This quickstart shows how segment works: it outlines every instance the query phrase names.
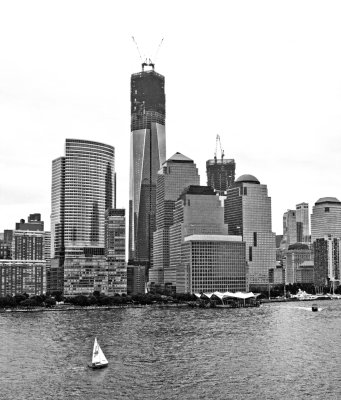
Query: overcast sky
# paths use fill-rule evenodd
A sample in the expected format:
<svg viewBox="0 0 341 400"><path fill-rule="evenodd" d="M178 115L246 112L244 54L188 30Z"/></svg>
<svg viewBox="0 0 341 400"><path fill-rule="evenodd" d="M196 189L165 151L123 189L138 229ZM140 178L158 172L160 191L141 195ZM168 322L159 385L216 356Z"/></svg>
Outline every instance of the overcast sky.
<svg viewBox="0 0 341 400"><path fill-rule="evenodd" d="M138 52L131 36L135 37L142 53L156 62L155 70L165 76L167 159L178 151L193 159L199 168L202 186L206 184L205 162L214 156L217 134L219 134L226 158L235 158L237 177L248 172L267 185L272 201L272 230L281 235L283 212L301 202L309 202L310 208L321 197L331 196L341 198L340 156L341 152L341 5L340 1L151 1L31 1L0 1L0 231L14 228L16 222L32 213L40 212L48 230L50 226L51 161L64 154L65 138L78 138L103 142L115 146L118 190L117 207L128 208L130 116L130 75L141 70ZM163 42L155 59L158 46L163 37Z"/></svg>

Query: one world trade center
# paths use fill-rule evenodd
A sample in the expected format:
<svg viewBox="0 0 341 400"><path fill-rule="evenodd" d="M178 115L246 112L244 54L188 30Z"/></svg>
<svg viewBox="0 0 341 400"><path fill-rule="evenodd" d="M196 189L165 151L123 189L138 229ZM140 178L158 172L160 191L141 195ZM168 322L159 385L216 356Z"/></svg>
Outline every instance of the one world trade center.
<svg viewBox="0 0 341 400"><path fill-rule="evenodd" d="M132 74L131 79L131 128L130 151L130 182L129 205L129 263L144 265L149 268L152 262L153 247L152 240L156 225L155 213L156 209L156 182L157 174L166 159L165 112L164 76L155 72L153 63L143 63L141 72Z"/></svg>

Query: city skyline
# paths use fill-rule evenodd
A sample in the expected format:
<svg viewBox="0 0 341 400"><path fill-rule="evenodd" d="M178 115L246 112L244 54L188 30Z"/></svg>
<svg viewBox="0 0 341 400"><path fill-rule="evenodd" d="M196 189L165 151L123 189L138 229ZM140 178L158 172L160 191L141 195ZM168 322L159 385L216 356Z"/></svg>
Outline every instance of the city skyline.
<svg viewBox="0 0 341 400"><path fill-rule="evenodd" d="M143 54L150 56L155 63L155 70L166 77L167 115L167 158L177 152L188 155L197 164L202 185L206 184L205 163L214 156L216 134L220 135L225 157L236 160L236 178L244 174L251 174L267 184L272 200L272 231L282 234L282 217L284 212L303 202L309 203L309 215L317 199L330 196L341 199L341 178L338 173L338 154L341 149L337 139L341 125L341 85L340 78L341 56L337 50L341 45L340 5L335 1L321 7L317 2L286 3L286 8L268 2L246 3L246 6L218 3L214 9L195 2L197 16L195 20L191 17L193 3L185 4L179 14L173 5L165 4L163 13L169 18L156 18L160 8L147 8L154 23L152 28L146 28L144 5L133 1L135 13L127 6L120 6L119 11L107 2L93 8L74 2L65 14L66 4L60 3L58 8L47 4L35 2L29 6L22 2L19 8L9 4L0 5L0 34L7 39L0 44L0 127L2 134L0 161L4 173L0 185L0 230L13 229L15 220L32 212L40 213L48 231L50 218L51 160L62 154L66 137L98 141L115 147L117 180L117 207L128 209L129 183L129 126L130 115L129 90L130 74L141 71L141 61L131 38L133 33ZM162 36L164 41L155 58ZM121 22L116 24L112 20L113 15ZM202 30L210 19L209 29Z"/></svg>

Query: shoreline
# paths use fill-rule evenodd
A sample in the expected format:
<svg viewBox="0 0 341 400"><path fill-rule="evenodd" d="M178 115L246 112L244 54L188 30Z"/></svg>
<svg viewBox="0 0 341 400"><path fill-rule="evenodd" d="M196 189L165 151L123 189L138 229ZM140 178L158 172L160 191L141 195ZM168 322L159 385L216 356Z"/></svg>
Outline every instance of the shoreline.
<svg viewBox="0 0 341 400"><path fill-rule="evenodd" d="M167 304L158 304L134 305L130 304L126 305L100 306L64 306L44 307L26 308L28 309L17 308L9 309L11 308L0 309L0 314L13 313L26 313L49 312L61 312L84 311L107 311L115 309L140 308L186 308L184 307L193 308L201 308L198 306L193 307L190 303L171 303ZM296 302L308 302L334 300L341 300L337 298L323 297L315 299L261 299L260 304L282 303L283 302L287 303ZM232 307L215 307L218 308L234 308Z"/></svg>

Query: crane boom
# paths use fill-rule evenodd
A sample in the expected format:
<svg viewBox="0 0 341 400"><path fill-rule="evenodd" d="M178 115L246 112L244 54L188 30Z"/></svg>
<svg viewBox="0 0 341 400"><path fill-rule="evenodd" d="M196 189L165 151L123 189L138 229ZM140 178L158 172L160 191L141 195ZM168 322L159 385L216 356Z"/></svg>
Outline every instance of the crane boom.
<svg viewBox="0 0 341 400"><path fill-rule="evenodd" d="M219 141L220 152L221 160L223 160L224 154L224 150L222 148L220 139L220 135L217 135L216 138L216 145L215 149L214 158L215 162L217 161L217 157L218 143Z"/></svg>

